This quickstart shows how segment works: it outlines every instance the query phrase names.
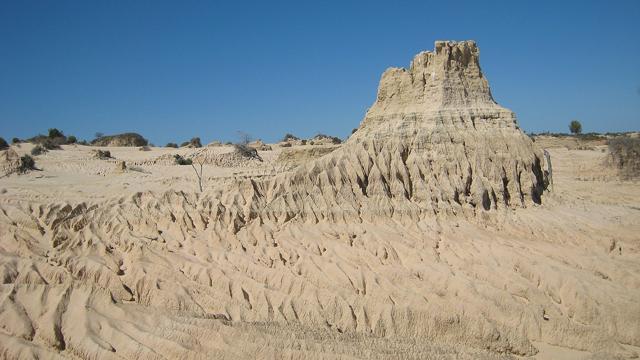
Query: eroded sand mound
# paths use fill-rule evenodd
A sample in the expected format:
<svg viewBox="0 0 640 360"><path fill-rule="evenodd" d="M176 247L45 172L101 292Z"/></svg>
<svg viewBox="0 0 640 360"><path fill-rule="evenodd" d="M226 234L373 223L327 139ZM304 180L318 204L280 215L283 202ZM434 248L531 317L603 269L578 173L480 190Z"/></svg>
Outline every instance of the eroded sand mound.
<svg viewBox="0 0 640 360"><path fill-rule="evenodd" d="M135 147L144 146L148 145L148 141L143 137L139 134L135 133L124 133L122 134L103 136L99 138L92 141L92 145L96 146L119 147Z"/></svg>
<svg viewBox="0 0 640 360"><path fill-rule="evenodd" d="M10 149L0 151L0 176L5 176L13 173L17 171L20 166L20 157L13 149L9 148Z"/></svg>
<svg viewBox="0 0 640 360"><path fill-rule="evenodd" d="M640 247L637 241L637 214L627 206L580 203L544 192L540 152L518 128L513 113L496 104L478 65L478 50L473 42L437 42L435 51L418 54L408 69L390 69L383 74L377 98L356 133L337 150L280 175L221 183L208 182L204 193L184 191L147 191L73 203L12 199L1 202L0 226L0 354L8 358L329 358L492 359L537 354L538 342L611 355L633 356L631 345L640 346ZM221 154L208 147L192 154L194 159L213 162Z"/></svg>

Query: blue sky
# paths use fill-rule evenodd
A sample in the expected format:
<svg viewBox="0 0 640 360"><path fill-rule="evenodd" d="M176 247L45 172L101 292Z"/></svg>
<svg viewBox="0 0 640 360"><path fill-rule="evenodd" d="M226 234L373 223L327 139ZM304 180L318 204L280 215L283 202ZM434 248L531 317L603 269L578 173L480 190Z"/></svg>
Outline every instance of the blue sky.
<svg viewBox="0 0 640 360"><path fill-rule="evenodd" d="M28 137L54 126L89 141L95 133L139 132L159 146L171 141L180 142L199 135L206 142L215 139L235 141L238 129L272 142L288 132L307 137L319 132L345 137L359 124L367 108L373 103L381 73L389 66L408 66L413 54L433 48L434 40L476 40L481 50L481 65L489 81L496 101L515 111L524 131L566 131L570 119L580 119L586 132L640 130L640 1L400 1L254 1L17 1L1 0L0 5L0 137Z"/></svg>

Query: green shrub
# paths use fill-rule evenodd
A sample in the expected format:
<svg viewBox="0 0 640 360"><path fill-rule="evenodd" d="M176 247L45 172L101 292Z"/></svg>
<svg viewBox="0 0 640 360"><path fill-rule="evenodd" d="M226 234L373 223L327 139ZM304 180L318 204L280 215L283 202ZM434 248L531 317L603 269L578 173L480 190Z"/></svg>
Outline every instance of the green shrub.
<svg viewBox="0 0 640 360"><path fill-rule="evenodd" d="M19 138L15 137L12 139L12 143L14 144L18 144L22 142Z"/></svg>
<svg viewBox="0 0 640 360"><path fill-rule="evenodd" d="M570 132L576 135L580 134L582 131L582 127L581 123L577 120L572 120L569 125L569 128Z"/></svg>
<svg viewBox="0 0 640 360"><path fill-rule="evenodd" d="M287 132L281 141L283 142L294 141L300 140L299 138L292 134L288 133Z"/></svg>
<svg viewBox="0 0 640 360"><path fill-rule="evenodd" d="M50 128L48 131L48 137L52 139L63 137L64 137L64 134L59 130L55 128Z"/></svg>
<svg viewBox="0 0 640 360"><path fill-rule="evenodd" d="M167 143L165 147L172 148L178 148L178 145L175 143L170 143L172 142L168 143Z"/></svg>
<svg viewBox="0 0 640 360"><path fill-rule="evenodd" d="M20 174L24 174L30 171L35 170L36 170L35 163L34 159L29 155L23 155L20 159L20 164L18 168L18 173Z"/></svg>
<svg viewBox="0 0 640 360"><path fill-rule="evenodd" d="M77 142L77 138L74 136L72 135L67 137L67 144L75 144Z"/></svg>
<svg viewBox="0 0 640 360"><path fill-rule="evenodd" d="M199 137L195 137L190 140L190 145L193 147L198 148L202 147L202 145L201 141Z"/></svg>
<svg viewBox="0 0 640 360"><path fill-rule="evenodd" d="M579 134L580 139L585 140L602 140L606 139L603 135L596 133L590 132L592 133L588 133L580 135Z"/></svg>
<svg viewBox="0 0 640 360"><path fill-rule="evenodd" d="M330 140L332 144L341 144L342 142L343 141L339 138L334 136L330 136L325 134L320 133L313 137L314 140L319 140L328 139Z"/></svg>
<svg viewBox="0 0 640 360"><path fill-rule="evenodd" d="M191 165L192 163L192 159L186 159L180 155L179 154L175 154L174 156L175 162L178 165Z"/></svg>
<svg viewBox="0 0 640 360"><path fill-rule="evenodd" d="M3 150L8 148L9 146L7 142L6 142L4 138L0 137L0 150Z"/></svg>
<svg viewBox="0 0 640 360"><path fill-rule="evenodd" d="M55 140L59 139L61 138L56 138L54 139L44 139L41 143L42 146L49 150L57 150L61 149L59 142Z"/></svg>

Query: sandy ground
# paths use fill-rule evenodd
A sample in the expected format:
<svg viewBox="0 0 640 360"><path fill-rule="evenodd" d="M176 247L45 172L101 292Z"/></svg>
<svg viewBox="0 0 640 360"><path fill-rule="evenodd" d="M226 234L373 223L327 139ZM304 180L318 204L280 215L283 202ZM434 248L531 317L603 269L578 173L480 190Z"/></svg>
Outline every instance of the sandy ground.
<svg viewBox="0 0 640 360"><path fill-rule="evenodd" d="M231 236L227 229L206 226L212 200L240 178L270 178L289 169L277 161L281 148L259 153L264 161L256 166L223 167L204 165L205 194L199 194L192 167L152 163L167 153L188 155L198 149L165 149L109 148L114 159L102 160L92 158L93 147L67 146L35 158L40 171L0 178L0 358L332 358L489 359L530 358L541 359L634 358L640 354L640 197L640 183L620 181L604 164L606 147L595 145L592 150L568 150L563 147L550 147L555 181L539 206L488 214L475 221L441 217L413 222L402 219L358 223L332 222L253 225ZM130 168L121 174L116 169L117 162L123 159ZM14 149L21 154L31 151L28 143ZM211 150L222 155L233 149L222 146Z"/></svg>

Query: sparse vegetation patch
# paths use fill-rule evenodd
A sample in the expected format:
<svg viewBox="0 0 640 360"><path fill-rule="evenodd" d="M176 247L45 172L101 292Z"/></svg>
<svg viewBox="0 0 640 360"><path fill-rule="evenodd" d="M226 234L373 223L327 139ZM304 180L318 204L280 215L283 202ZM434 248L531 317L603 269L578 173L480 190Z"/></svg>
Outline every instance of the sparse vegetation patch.
<svg viewBox="0 0 640 360"><path fill-rule="evenodd" d="M178 154L176 154L174 155L175 163L178 165L192 165L193 162L192 159L187 159L182 156Z"/></svg>
<svg viewBox="0 0 640 360"><path fill-rule="evenodd" d="M49 151L44 147L41 145L36 145L31 151L31 155L36 156L38 156L47 152Z"/></svg>
<svg viewBox="0 0 640 360"><path fill-rule="evenodd" d="M34 159L29 155L23 155L20 159L20 164L17 170L18 174L24 174L33 170L37 170Z"/></svg>

